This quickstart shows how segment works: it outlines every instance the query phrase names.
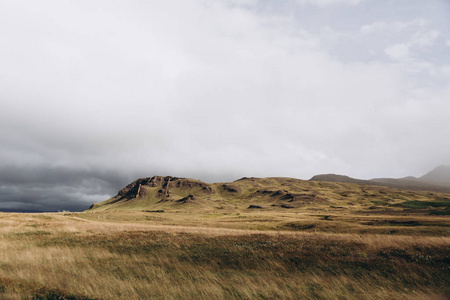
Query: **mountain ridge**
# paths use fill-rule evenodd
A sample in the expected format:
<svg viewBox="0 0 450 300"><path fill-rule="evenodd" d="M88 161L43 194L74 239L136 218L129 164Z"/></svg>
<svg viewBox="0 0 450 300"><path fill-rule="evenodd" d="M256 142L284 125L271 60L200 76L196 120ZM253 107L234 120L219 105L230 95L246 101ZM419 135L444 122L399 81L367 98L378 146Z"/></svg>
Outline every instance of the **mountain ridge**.
<svg viewBox="0 0 450 300"><path fill-rule="evenodd" d="M419 179L427 181L436 182L446 182L450 183L450 166L448 165L440 165L421 177Z"/></svg>
<svg viewBox="0 0 450 300"><path fill-rule="evenodd" d="M375 178L366 180L353 178L345 175L329 174L322 174L313 176L310 180L315 181L342 182L362 184L384 186L395 188L418 191L421 190L426 190L442 192L450 192L450 166L441 165L420 177L409 176L401 178Z"/></svg>

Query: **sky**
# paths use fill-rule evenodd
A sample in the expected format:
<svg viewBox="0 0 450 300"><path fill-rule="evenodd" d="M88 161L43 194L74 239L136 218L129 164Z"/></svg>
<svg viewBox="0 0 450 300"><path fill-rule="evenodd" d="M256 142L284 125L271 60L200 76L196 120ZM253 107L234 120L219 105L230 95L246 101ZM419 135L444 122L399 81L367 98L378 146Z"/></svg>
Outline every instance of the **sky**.
<svg viewBox="0 0 450 300"><path fill-rule="evenodd" d="M437 166L450 163L450 0L170 0L166 1L120 0L0 0L0 210L79 211L116 194L118 190L137 178L164 175L193 178L209 182L223 182L251 176L258 177L280 176L307 179L317 174L329 173L342 174L357 178L420 176Z"/></svg>

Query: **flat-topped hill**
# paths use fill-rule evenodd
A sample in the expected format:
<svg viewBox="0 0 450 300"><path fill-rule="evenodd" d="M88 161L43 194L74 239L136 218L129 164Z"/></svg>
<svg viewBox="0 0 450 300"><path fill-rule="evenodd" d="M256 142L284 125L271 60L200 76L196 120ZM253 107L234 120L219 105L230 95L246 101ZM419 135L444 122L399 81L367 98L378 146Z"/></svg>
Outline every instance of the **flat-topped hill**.
<svg viewBox="0 0 450 300"><path fill-rule="evenodd" d="M199 180L169 176L154 176L136 180L119 191L117 195L103 202L92 205L89 211L106 211L119 210L161 212L167 210L212 211L217 210L228 211L257 209L262 210L286 210L293 211L307 209L311 210L320 209L346 209L372 212L379 210L398 212L406 209L413 210L427 209L438 214L448 214L450 203L450 193L445 193L441 191L422 191L385 186L381 183L375 183L362 180L355 180L351 182L332 181L333 177L322 177L311 180L279 177L263 178L243 178L229 183L206 183ZM349 177L337 177L349 181ZM330 181L320 181L326 178Z"/></svg>

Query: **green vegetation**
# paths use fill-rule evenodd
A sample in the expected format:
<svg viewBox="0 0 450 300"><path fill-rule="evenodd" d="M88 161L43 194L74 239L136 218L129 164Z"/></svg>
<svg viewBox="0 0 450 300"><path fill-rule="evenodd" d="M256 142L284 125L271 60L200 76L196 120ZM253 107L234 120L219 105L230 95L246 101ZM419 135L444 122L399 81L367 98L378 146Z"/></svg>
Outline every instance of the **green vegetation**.
<svg viewBox="0 0 450 300"><path fill-rule="evenodd" d="M446 207L446 208L450 207L450 200L446 199L447 200L435 201L406 201L401 203L393 204L392 206L396 207L400 207L416 209L425 209L429 207Z"/></svg>

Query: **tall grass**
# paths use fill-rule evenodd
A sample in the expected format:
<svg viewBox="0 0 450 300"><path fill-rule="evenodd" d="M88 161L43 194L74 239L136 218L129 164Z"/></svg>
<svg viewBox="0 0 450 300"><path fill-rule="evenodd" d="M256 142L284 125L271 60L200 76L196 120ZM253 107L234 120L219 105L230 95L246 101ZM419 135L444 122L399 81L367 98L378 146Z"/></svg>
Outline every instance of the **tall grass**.
<svg viewBox="0 0 450 300"><path fill-rule="evenodd" d="M160 226L137 223L100 222L83 220L75 217L52 214L40 215L1 214L0 229L0 298L23 299L170 299L178 298L191 299L306 299L445 299L450 282L450 239L446 237L430 237L396 236L260 231L180 226Z"/></svg>

